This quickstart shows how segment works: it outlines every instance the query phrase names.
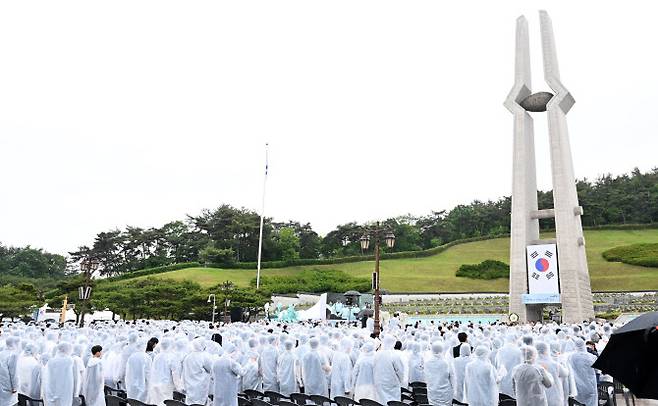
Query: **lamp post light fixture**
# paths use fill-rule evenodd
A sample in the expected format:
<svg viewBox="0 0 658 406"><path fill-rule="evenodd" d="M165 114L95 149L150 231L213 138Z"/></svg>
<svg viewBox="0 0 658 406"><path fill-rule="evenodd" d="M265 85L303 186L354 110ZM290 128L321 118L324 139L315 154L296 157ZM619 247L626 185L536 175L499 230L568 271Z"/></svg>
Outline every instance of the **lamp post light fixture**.
<svg viewBox="0 0 658 406"><path fill-rule="evenodd" d="M89 301L91 297L92 288L91 286L91 282L93 274L98 270L99 264L98 260L91 257L87 257L81 261L80 266L81 271L84 275L84 286L79 287L79 298L83 305L80 307L82 307L79 324L80 328L84 326L85 309L89 306Z"/></svg>
<svg viewBox="0 0 658 406"><path fill-rule="evenodd" d="M210 294L208 297L208 303L211 303L211 297L212 299L212 317L211 322L213 325L215 321L216 309L216 295L214 294Z"/></svg>
<svg viewBox="0 0 658 406"><path fill-rule="evenodd" d="M230 316L228 313L228 308L230 304L230 300L229 296L231 292L234 288L234 284L228 280L221 284L220 288L224 295L224 312L223 319L224 323L230 323Z"/></svg>
<svg viewBox="0 0 658 406"><path fill-rule="evenodd" d="M381 331L380 318L381 297L380 288L380 242L383 240L388 248L393 248L395 241L395 235L388 229L381 227L379 222L377 222L374 227L368 228L366 229L364 235L360 238L361 250L366 251L369 247L371 238L374 239L375 245L375 270L373 274L374 304L374 335L378 337Z"/></svg>

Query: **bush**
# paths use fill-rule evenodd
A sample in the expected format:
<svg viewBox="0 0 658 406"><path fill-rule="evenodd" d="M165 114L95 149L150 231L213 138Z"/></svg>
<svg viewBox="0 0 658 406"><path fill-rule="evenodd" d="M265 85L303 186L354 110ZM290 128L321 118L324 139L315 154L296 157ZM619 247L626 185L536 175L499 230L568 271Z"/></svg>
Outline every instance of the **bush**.
<svg viewBox="0 0 658 406"><path fill-rule="evenodd" d="M601 254L607 261L614 262L620 262L633 265L648 267L658 267L658 243L653 243L649 244L636 244L617 247L605 251Z"/></svg>
<svg viewBox="0 0 658 406"><path fill-rule="evenodd" d="M108 278L102 281L114 281L130 279L139 277L144 276L158 274L183 269L196 267L200 267L202 265L197 262L189 262L185 263L181 263L164 266L153 268L130 272L125 273L119 276Z"/></svg>
<svg viewBox="0 0 658 406"><path fill-rule="evenodd" d="M486 260L478 264L467 264L461 265L459 269L455 272L457 277L465 277L475 279L481 279L488 280L500 278L509 278L509 265L503 262L495 260Z"/></svg>
<svg viewBox="0 0 658 406"><path fill-rule="evenodd" d="M340 293L352 290L363 292L371 290L371 282L369 279L353 277L342 271L332 270L321 270L314 269L310 270L305 270L293 276L265 276L261 277L261 289L278 294L305 292L313 293L336 292ZM251 279L251 286L255 287L256 283L256 279Z"/></svg>

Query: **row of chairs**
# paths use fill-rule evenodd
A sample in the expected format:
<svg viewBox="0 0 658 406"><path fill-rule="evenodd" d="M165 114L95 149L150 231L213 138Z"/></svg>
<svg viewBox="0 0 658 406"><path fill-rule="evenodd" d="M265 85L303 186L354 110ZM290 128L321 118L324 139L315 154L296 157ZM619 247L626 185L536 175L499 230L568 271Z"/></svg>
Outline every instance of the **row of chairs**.
<svg viewBox="0 0 658 406"><path fill-rule="evenodd" d="M309 395L301 393L294 393L288 396L272 391L246 390L238 396L239 406L304 406L308 405L325 406L385 406L373 400L365 399L358 401L342 396L336 396L333 400L327 397L319 395ZM401 401L390 401L387 406L424 406L428 404L426 383L422 382L412 382L409 389L401 387ZM634 398L621 384L601 382L598 386L599 396L599 405L604 406L617 406L615 394L623 394L627 406L635 406ZM150 406L136 400L127 398L125 391L106 386L105 390L107 406ZM172 400L165 401L167 406L185 406L185 394L174 391ZM43 400L31 399L23 395L19 395L19 406L43 406ZM515 406L517 401L501 393L499 406ZM570 397L568 406L580 406L581 403ZM453 399L453 405L457 406L465 404Z"/></svg>

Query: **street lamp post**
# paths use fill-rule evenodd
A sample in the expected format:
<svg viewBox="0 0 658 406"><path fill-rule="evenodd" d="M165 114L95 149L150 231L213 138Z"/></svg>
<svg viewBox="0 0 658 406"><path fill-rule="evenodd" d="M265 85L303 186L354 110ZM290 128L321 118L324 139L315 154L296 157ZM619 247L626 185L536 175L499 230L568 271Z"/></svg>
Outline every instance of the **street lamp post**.
<svg viewBox="0 0 658 406"><path fill-rule="evenodd" d="M84 286L79 287L79 298L81 302L82 306L79 325L80 327L84 327L84 323L85 311L88 306L89 308L89 302L91 295L92 288L91 286L91 282L93 274L99 267L99 262L94 258L88 257L81 261L80 266L81 270L84 275Z"/></svg>
<svg viewBox="0 0 658 406"><path fill-rule="evenodd" d="M378 337L381 331L380 318L380 304L381 300L380 285L380 243L383 238L388 248L393 248L395 241L395 236L390 230L381 227L379 222L377 222L374 227L367 229L364 234L360 239L361 247L363 251L367 250L369 246L371 237L374 239L375 245L375 271L373 276L374 298L374 335Z"/></svg>
<svg viewBox="0 0 658 406"><path fill-rule="evenodd" d="M216 298L215 294L210 294L208 298L208 303L211 303L211 297L212 299L212 318L211 322L213 325L215 321L216 307Z"/></svg>
<svg viewBox="0 0 658 406"><path fill-rule="evenodd" d="M230 323L230 316L228 313L228 306L230 305L230 301L229 296L234 287L234 285L231 281L227 280L227 281L223 282L221 286L220 287L221 290L224 294L224 316L223 314L224 323Z"/></svg>

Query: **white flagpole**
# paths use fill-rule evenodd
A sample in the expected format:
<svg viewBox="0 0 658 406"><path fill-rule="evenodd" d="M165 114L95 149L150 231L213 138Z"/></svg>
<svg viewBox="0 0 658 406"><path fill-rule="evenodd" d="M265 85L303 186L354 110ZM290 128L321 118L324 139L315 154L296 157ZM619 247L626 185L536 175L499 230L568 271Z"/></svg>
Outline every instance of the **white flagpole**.
<svg viewBox="0 0 658 406"><path fill-rule="evenodd" d="M258 252L257 267L257 284L256 288L259 289L260 283L261 260L262 254L262 247L263 229L265 206L265 200L266 184L268 172L268 142L265 145L265 156L266 160L265 173L263 185L262 203L260 223L259 240Z"/></svg>

